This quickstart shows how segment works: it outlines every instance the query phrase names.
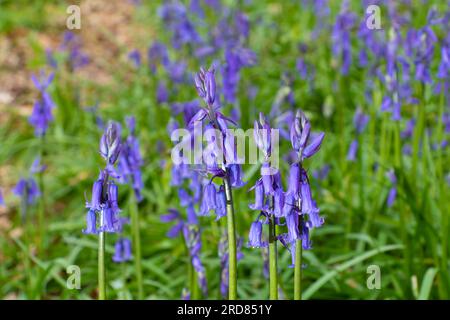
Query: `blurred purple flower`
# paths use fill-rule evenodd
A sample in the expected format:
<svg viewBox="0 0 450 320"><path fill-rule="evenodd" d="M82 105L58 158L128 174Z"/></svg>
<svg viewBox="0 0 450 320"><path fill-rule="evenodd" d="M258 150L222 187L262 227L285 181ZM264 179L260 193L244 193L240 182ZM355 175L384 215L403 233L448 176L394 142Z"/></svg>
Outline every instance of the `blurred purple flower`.
<svg viewBox="0 0 450 320"><path fill-rule="evenodd" d="M132 241L127 238L121 237L116 241L115 246L115 250L114 254L112 258L113 262L117 263L121 263L132 260L131 246L131 242Z"/></svg>
<svg viewBox="0 0 450 320"><path fill-rule="evenodd" d="M56 106L55 105L48 91L48 87L49 87L54 78L54 73L52 73L47 77L43 71L41 71L39 80L34 74L31 78L35 86L39 92L39 98L35 101L32 113L29 119L30 124L35 128L35 135L39 137L45 135L48 129L49 123L53 121L52 109Z"/></svg>

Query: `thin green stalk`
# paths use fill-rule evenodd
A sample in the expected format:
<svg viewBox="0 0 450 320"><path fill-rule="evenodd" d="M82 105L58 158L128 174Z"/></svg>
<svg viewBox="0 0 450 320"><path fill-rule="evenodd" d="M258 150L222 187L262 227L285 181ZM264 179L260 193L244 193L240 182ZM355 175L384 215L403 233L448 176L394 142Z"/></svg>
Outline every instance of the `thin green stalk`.
<svg viewBox="0 0 450 320"><path fill-rule="evenodd" d="M415 191L417 192L419 177L418 167L419 155L420 142L422 137L425 125L425 110L423 101L418 105L418 109L417 124L414 132L413 141L412 167L412 173L415 177L413 186ZM424 91L422 87L422 93ZM424 95L422 94L423 99Z"/></svg>
<svg viewBox="0 0 450 320"><path fill-rule="evenodd" d="M273 215L270 215L269 220L269 282L269 290L270 292L269 296L271 300L278 300L278 286L277 263L277 251L276 234L276 230L275 219Z"/></svg>
<svg viewBox="0 0 450 320"><path fill-rule="evenodd" d="M134 259L136 271L136 278L138 290L138 299L143 301L144 297L143 287L142 268L141 245L140 239L139 216L137 202L134 191L130 191L130 210L132 229L133 240L134 254Z"/></svg>
<svg viewBox="0 0 450 320"><path fill-rule="evenodd" d="M229 300L237 300L237 256L236 239L235 220L231 187L229 181L228 174L224 181L224 185L226 198L227 220L228 243L229 265Z"/></svg>
<svg viewBox="0 0 450 320"><path fill-rule="evenodd" d="M39 252L40 252L44 246L44 242L43 238L45 233L44 231L45 225L44 221L45 211L45 194L43 177L44 173L43 170L39 170L38 181L40 191L40 195L38 211L38 228L39 232L38 236L39 240L37 243ZM41 164L44 164L44 154L45 138L44 134L40 139L40 143L39 150L40 160Z"/></svg>
<svg viewBox="0 0 450 320"><path fill-rule="evenodd" d="M28 206L27 202L28 196L28 191L26 187L23 194L21 201L20 212L22 223L25 224L25 232L24 236L25 242L26 252L24 252L24 265L26 277L26 286L25 290L27 293L28 297L30 297L32 293L32 285L31 262L32 262L30 257L31 253L30 242L31 244L30 237L31 230L30 228L30 224L27 218L28 210Z"/></svg>
<svg viewBox="0 0 450 320"><path fill-rule="evenodd" d="M98 260L98 299L101 300L106 300L106 280L105 257L105 232L101 231L99 234ZM103 219L102 214L100 214L100 222Z"/></svg>
<svg viewBox="0 0 450 320"><path fill-rule="evenodd" d="M449 231L449 212L448 203L446 195L448 189L444 179L444 160L443 162L444 154L442 148L437 148L437 160L436 162L437 174L439 185L438 187L440 196L438 198L440 206L441 218L441 235L442 239L441 242L442 250L441 256L440 289L440 299L448 299L450 292L450 285L448 273L448 253ZM445 99L444 90L442 90L440 94L439 113L439 118L437 130L437 143L439 144L443 141L444 131L444 125L443 120L445 104Z"/></svg>
<svg viewBox="0 0 450 320"><path fill-rule="evenodd" d="M302 240L297 238L296 242L295 251L294 282L294 300L301 300L302 298L302 288L301 284L302 272Z"/></svg>

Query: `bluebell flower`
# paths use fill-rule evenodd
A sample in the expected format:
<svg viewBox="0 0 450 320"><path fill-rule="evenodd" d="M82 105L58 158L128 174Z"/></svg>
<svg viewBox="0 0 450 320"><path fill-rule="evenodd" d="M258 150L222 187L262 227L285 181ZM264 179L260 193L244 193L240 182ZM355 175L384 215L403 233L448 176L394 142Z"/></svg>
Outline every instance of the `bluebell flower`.
<svg viewBox="0 0 450 320"><path fill-rule="evenodd" d="M315 179L321 180L325 180L328 176L330 170L330 166L329 164L325 164L320 168L316 170L314 170L312 174Z"/></svg>
<svg viewBox="0 0 450 320"><path fill-rule="evenodd" d="M157 103L161 104L164 103L168 102L169 96L169 94L165 83L161 81L158 84L156 96Z"/></svg>
<svg viewBox="0 0 450 320"><path fill-rule="evenodd" d="M287 195L291 195L294 199L298 199L298 198L300 194L300 165L297 163L295 163L291 165L290 169L288 186Z"/></svg>
<svg viewBox="0 0 450 320"><path fill-rule="evenodd" d="M31 177L27 179L21 178L13 189L13 193L17 196L22 198L28 205L34 204L36 200L40 195L40 191L36 182L33 177Z"/></svg>
<svg viewBox="0 0 450 320"><path fill-rule="evenodd" d="M84 233L96 233L97 229L93 226L97 224L97 219L96 212L100 215L98 232L104 232L113 233L121 231L121 221L118 215L120 211L118 204L118 190L114 181L115 173L114 165L120 153L121 148L120 131L118 124L110 122L102 136L99 149L101 156L105 159L106 165L105 169L101 171L98 178L93 184L91 201L86 203L86 207L89 208L87 216L87 228Z"/></svg>
<svg viewBox="0 0 450 320"><path fill-rule="evenodd" d="M251 224L250 230L248 243L248 247L258 248L267 246L267 243L262 241L262 224L259 220L255 221Z"/></svg>
<svg viewBox="0 0 450 320"><path fill-rule="evenodd" d="M356 19L355 14L349 11L349 5L348 1L342 1L341 11L337 17L334 25L332 31L332 52L334 56L340 60L340 72L344 75L348 74L352 59L351 48L350 30L354 26Z"/></svg>
<svg viewBox="0 0 450 320"><path fill-rule="evenodd" d="M392 186L391 187L388 194L387 201L387 206L390 207L394 204L397 194L397 179L394 171L392 170L391 170L387 172L388 178Z"/></svg>
<svg viewBox="0 0 450 320"><path fill-rule="evenodd" d="M356 155L358 147L358 141L353 139L350 145L349 150L348 150L346 159L350 161L355 161L356 159Z"/></svg>
<svg viewBox="0 0 450 320"><path fill-rule="evenodd" d="M129 51L128 57L137 69L138 68L141 66L141 56L139 50L135 49L130 52Z"/></svg>
<svg viewBox="0 0 450 320"><path fill-rule="evenodd" d="M82 48L82 43L80 37L75 33L70 31L66 31L63 35L63 39L60 46L61 50L65 52L69 56L67 61L69 65L69 70L75 70L84 66L89 63L89 59L88 55L83 52L81 48Z"/></svg>
<svg viewBox="0 0 450 320"><path fill-rule="evenodd" d="M278 218L283 216L284 211L285 197L284 193L282 188L277 188L275 191L274 195L273 212L274 216Z"/></svg>
<svg viewBox="0 0 450 320"><path fill-rule="evenodd" d="M216 213L216 220L218 220L223 217L227 215L226 206L226 199L225 190L222 184L219 188L218 192L216 194L216 202L217 206L215 211Z"/></svg>
<svg viewBox="0 0 450 320"><path fill-rule="evenodd" d="M202 201L199 214L203 216L208 215L210 211L216 210L217 206L216 201L216 190L214 184L210 183L209 183L204 186L203 195Z"/></svg>
<svg viewBox="0 0 450 320"><path fill-rule="evenodd" d="M118 162L117 173L120 177L119 182L124 183L130 183L133 189L138 202L142 201L142 194L143 185L141 169L143 162L140 152L140 148L139 141L135 135L135 117L127 117L126 120L129 131L129 135L125 141L121 146L119 161Z"/></svg>
<svg viewBox="0 0 450 320"><path fill-rule="evenodd" d="M116 241L115 246L115 251L112 260L117 263L120 263L132 260L131 246L131 242L132 241L127 238L121 237Z"/></svg>
<svg viewBox="0 0 450 320"><path fill-rule="evenodd" d="M150 70L154 73L156 72L157 64L158 63L167 68L169 66L170 62L167 49L165 45L159 42L155 42L149 48L147 54L147 58L149 65Z"/></svg>
<svg viewBox="0 0 450 320"><path fill-rule="evenodd" d="M115 221L116 221L115 213L112 208L107 205L101 210L101 219L102 217L100 231L110 233L114 233L118 231L116 227Z"/></svg>
<svg viewBox="0 0 450 320"><path fill-rule="evenodd" d="M32 113L29 118L30 125L31 123L35 129L35 136L44 136L48 129L49 123L53 121L52 111L55 105L48 91L48 87L49 87L54 78L54 73L52 73L47 77L42 70L40 76L39 80L35 75L32 75L32 80L35 86L39 92L39 98L35 102L33 108Z"/></svg>
<svg viewBox="0 0 450 320"><path fill-rule="evenodd" d="M231 164L229 165L230 173L230 183L233 188L239 188L246 185L246 184L242 179L241 174L242 176L242 169L240 164Z"/></svg>
<svg viewBox="0 0 450 320"><path fill-rule="evenodd" d="M191 295L189 291L190 290L188 290L185 288L183 288L181 296L181 300L191 300Z"/></svg>
<svg viewBox="0 0 450 320"><path fill-rule="evenodd" d="M295 240L299 238L300 234L299 233L299 214L297 210L291 210L289 214L286 217L286 223L288 230L288 241L291 242L295 242Z"/></svg>
<svg viewBox="0 0 450 320"><path fill-rule="evenodd" d="M87 213L86 218L86 222L87 228L83 230L83 233L88 234L96 234L98 233L97 224L97 216L95 210L90 209Z"/></svg>
<svg viewBox="0 0 450 320"><path fill-rule="evenodd" d="M255 190L255 201L254 203L249 205L249 207L253 210L264 210L265 206L264 199L264 187L261 179L259 179L256 183L250 190Z"/></svg>
<svg viewBox="0 0 450 320"><path fill-rule="evenodd" d="M319 151L321 145L324 138L324 133L312 134L310 131L310 125L309 121L306 117L303 112L299 111L296 114L294 121L291 125L290 134L290 138L293 149L297 152L300 161L301 161L312 156Z"/></svg>

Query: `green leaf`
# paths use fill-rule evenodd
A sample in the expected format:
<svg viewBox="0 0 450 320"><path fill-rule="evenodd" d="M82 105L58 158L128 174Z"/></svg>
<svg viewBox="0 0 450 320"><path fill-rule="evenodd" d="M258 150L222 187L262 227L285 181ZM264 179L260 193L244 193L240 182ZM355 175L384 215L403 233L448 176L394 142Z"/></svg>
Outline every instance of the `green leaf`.
<svg viewBox="0 0 450 320"><path fill-rule="evenodd" d="M429 268L426 272L421 286L418 298L418 300L428 300L429 298L434 279L437 273L438 269L434 268Z"/></svg>
<svg viewBox="0 0 450 320"><path fill-rule="evenodd" d="M308 299L316 292L325 284L329 281L335 277L341 272L359 263L380 253L395 250L403 249L403 245L387 245L377 249L371 250L363 254L359 255L352 259L338 266L333 270L325 274L311 285L303 294L303 299Z"/></svg>

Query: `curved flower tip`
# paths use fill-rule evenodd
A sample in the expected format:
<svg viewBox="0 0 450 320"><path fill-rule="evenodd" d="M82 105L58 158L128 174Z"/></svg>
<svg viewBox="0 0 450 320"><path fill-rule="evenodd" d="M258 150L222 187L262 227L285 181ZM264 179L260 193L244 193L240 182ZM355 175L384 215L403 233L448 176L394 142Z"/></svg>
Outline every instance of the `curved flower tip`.
<svg viewBox="0 0 450 320"><path fill-rule="evenodd" d="M120 133L120 129L119 125L115 122L111 121L108 125L100 141L100 153L105 160L107 160L107 164L114 164L118 158L121 150Z"/></svg>
<svg viewBox="0 0 450 320"><path fill-rule="evenodd" d="M290 131L290 138L293 149L298 152L304 149L308 140L310 133L311 127L309 121L301 110L298 110L295 117L294 121L292 123Z"/></svg>
<svg viewBox="0 0 450 320"><path fill-rule="evenodd" d="M196 88L199 96L204 99L205 103L209 106L213 106L215 99L216 92L215 71L212 66L207 72L204 68L201 68L200 72L195 75L194 79Z"/></svg>
<svg viewBox="0 0 450 320"><path fill-rule="evenodd" d="M202 121L207 115L207 111L205 109L201 108L191 119L188 124L188 128L192 128L196 122Z"/></svg>
<svg viewBox="0 0 450 320"><path fill-rule="evenodd" d="M307 145L303 151L302 156L303 160L312 156L320 150L321 145L324 138L325 134L326 133L322 132L312 137L312 141Z"/></svg>
<svg viewBox="0 0 450 320"><path fill-rule="evenodd" d="M170 208L168 213L160 216L160 221L165 223L173 221L180 218L181 216L178 210L174 209L175 208Z"/></svg>

